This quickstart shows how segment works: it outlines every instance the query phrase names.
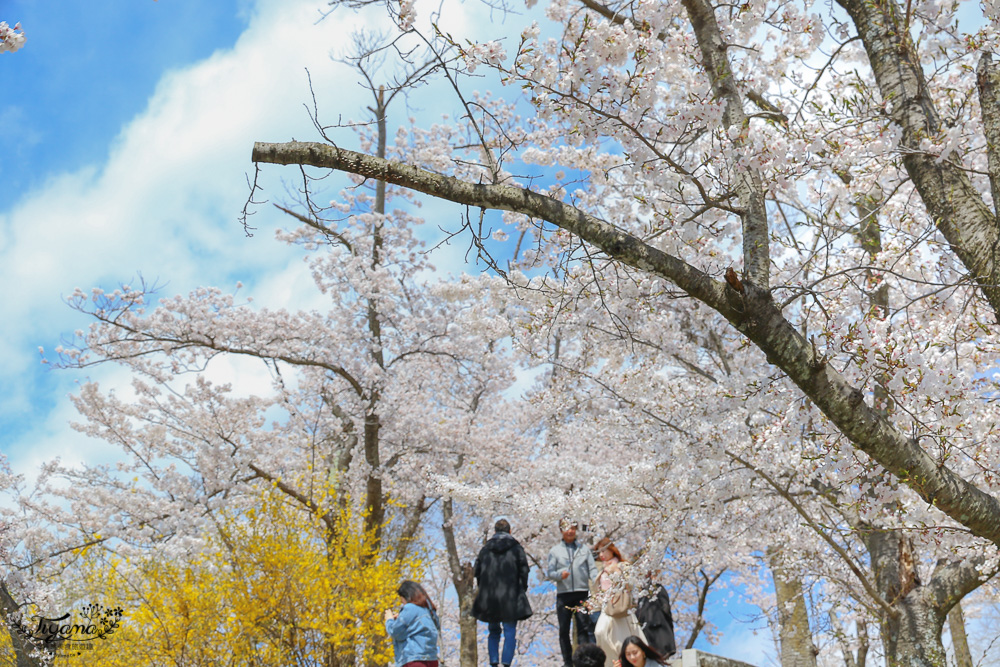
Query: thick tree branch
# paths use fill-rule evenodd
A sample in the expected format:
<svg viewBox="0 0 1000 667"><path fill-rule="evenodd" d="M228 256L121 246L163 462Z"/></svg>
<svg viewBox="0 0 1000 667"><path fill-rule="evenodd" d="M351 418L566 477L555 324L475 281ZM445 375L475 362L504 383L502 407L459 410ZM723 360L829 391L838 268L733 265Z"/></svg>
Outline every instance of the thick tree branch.
<svg viewBox="0 0 1000 667"><path fill-rule="evenodd" d="M715 17L714 9L709 0L681 0L687 12L702 54L703 65L709 77L715 97L726 102L722 121L726 128L735 128L740 131L733 143L738 151L746 150L745 138L750 126L743 108L743 100L727 57L727 47ZM736 182L734 188L738 195L742 213L744 274L746 278L764 289L768 289L770 266L768 224L763 187L760 176L756 171L733 165Z"/></svg>
<svg viewBox="0 0 1000 667"><path fill-rule="evenodd" d="M1000 101L998 97L1000 85L1000 67L993 62L992 55L988 52L984 52L981 57L977 69L977 84L987 146L988 168L995 214L1000 206Z"/></svg>
<svg viewBox="0 0 1000 667"><path fill-rule="evenodd" d="M850 15L865 46L882 98L892 105L891 117L902 129L902 161L928 212L953 250L979 285L994 311L1000 316L1000 289L997 242L1000 237L997 220L956 159L943 160L920 149L921 139L935 139L941 131L941 124L921 66L920 56L911 38L905 15L894 0L837 0Z"/></svg>
<svg viewBox="0 0 1000 667"><path fill-rule="evenodd" d="M996 574L996 570L983 572L979 569L983 563L983 559L977 557L951 561L943 560L937 563L927 587L931 592L934 605L944 616L953 606Z"/></svg>
<svg viewBox="0 0 1000 667"><path fill-rule="evenodd" d="M385 181L453 202L479 208L505 210L522 213L536 219L547 221L579 236L614 258L638 269L666 276L690 295L728 316L738 316L725 297L724 285L692 266L647 244L606 222L558 200L519 187L504 185L473 184L411 166L320 143L296 142L277 144L259 142L254 145L252 160L257 163L308 165L333 169Z"/></svg>
<svg viewBox="0 0 1000 667"><path fill-rule="evenodd" d="M668 279L688 294L716 310L763 351L769 362L783 370L789 377L855 445L932 504L976 534L1000 545L1000 501L938 463L919 444L919 435L910 438L898 431L885 415L866 404L865 393L851 385L784 316L769 292L746 280L741 293L696 268L575 207L555 199L514 186L474 184L414 167L319 143L292 142L284 144L255 143L253 162L305 165L333 169L379 179L466 206L514 211L548 222L577 235L618 261Z"/></svg>

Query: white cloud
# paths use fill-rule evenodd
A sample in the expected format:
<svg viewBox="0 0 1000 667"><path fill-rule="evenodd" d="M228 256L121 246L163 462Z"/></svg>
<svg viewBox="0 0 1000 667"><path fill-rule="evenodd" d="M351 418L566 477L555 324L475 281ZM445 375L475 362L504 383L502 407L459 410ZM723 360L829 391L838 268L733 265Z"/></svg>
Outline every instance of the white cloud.
<svg viewBox="0 0 1000 667"><path fill-rule="evenodd" d="M253 239L246 239L236 219L249 192L244 174L253 170L249 155L254 141L314 137L314 130L302 105L309 97L305 68L313 73L320 108L354 114L365 101L348 68L331 60L329 52L366 21L364 16L346 15L317 24L316 0L258 2L249 26L232 49L219 51L197 65L165 74L145 110L124 127L106 157L95 154L93 166L56 176L0 214L0 281L7 286L0 335L0 418L9 425L3 447L19 471L29 473L40 461L56 455L83 451L79 436L66 425L75 416L67 396L77 375L67 371L44 374L35 350L41 345L50 350L66 335L86 322L61 301L76 288L134 281L138 275L165 285L162 294L184 293L201 284L233 289L238 279L248 283L244 294L260 291L274 308L292 304L300 291L282 288L289 279L300 285L306 269L296 259L298 251L275 242L270 233L282 215L263 206L253 221L261 229ZM271 196L285 192L279 182L293 174L272 170L261 179Z"/></svg>
<svg viewBox="0 0 1000 667"><path fill-rule="evenodd" d="M0 430L8 434L1 445L21 473L58 453L85 451L66 423L75 416L67 397L79 375L65 370L46 374L38 361L37 346L52 350L69 332L87 325L86 319L70 310L62 300L76 288L110 287L142 278L165 285L160 292L166 297L208 284L232 290L239 279L247 285L240 293L270 308L320 307L298 250L273 241L272 230L286 221L271 206L260 206L251 221L259 230L248 240L237 220L248 193L245 175L254 171L249 157L254 141L316 140L317 135L302 104L311 101L305 69L311 72L318 108L326 121L363 117L370 100L349 66L333 61L351 47L351 33L362 27L391 34L383 8L376 5L360 13L341 10L317 23L323 3L316 0L259 0L248 13L251 21L235 45L191 66L164 74L145 110L125 125L106 155L95 155L90 167L57 175L0 213L0 284L7 285L0 338ZM444 30L485 40L514 26L492 24L491 9L478 3L446 6L437 19ZM416 96L399 115L420 113L435 122L454 106L450 91L442 87ZM287 202L286 189L295 188L296 170L271 167L262 170L263 197ZM438 237L438 226L453 226L462 211L451 205L433 202L420 211L427 217L426 237ZM463 270L465 247L458 241L433 255L439 271L450 273ZM420 0L417 11L423 26L441 7L436 0ZM103 369L87 375L105 377Z"/></svg>

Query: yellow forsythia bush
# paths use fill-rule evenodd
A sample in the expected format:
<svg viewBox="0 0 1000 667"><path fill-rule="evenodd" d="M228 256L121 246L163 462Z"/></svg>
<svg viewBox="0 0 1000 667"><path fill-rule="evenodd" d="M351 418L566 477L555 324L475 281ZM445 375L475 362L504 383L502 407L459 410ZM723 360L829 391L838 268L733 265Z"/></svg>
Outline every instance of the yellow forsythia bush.
<svg viewBox="0 0 1000 667"><path fill-rule="evenodd" d="M294 665L353 666L358 658L367 664L387 664L393 648L385 636L382 611L397 602L395 590L400 580L418 575L420 564L413 558L397 562L350 507L350 503L318 503L332 508L325 520L271 487L264 489L259 507L240 513L222 513L216 530L205 535L206 546L191 556L173 559L156 556L138 562L107 558L86 565L86 577L100 604L125 608L121 627L82 656L89 667L180 666Z"/></svg>

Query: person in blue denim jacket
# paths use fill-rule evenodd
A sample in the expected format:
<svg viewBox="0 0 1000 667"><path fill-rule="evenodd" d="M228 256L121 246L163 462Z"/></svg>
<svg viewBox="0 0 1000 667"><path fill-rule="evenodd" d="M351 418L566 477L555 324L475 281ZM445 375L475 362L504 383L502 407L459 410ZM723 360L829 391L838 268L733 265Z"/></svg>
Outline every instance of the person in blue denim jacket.
<svg viewBox="0 0 1000 667"><path fill-rule="evenodd" d="M393 642L396 667L438 667L438 639L440 624L436 611L436 607L420 584L408 580L402 582L396 591L405 603L398 612L388 609L385 613L385 624L387 633Z"/></svg>

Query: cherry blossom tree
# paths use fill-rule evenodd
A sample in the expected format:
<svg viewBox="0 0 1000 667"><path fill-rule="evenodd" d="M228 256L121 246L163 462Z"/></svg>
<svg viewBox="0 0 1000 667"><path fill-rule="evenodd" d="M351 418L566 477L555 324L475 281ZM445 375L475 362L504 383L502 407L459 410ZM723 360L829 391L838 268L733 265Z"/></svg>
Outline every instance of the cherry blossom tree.
<svg viewBox="0 0 1000 667"><path fill-rule="evenodd" d="M143 285L74 293L69 304L94 320L91 328L57 350L59 365L78 368L117 363L134 377L130 390L109 391L90 381L73 399L84 420L77 429L118 446L122 458L113 465L68 466L52 461L40 480L42 494L29 504L35 518L53 528L49 551L69 554L48 567L65 582L79 576L79 550L91 547L144 563L151 551L161 557L191 560L220 521L220 513L253 511L261 484L272 485L288 502L317 517L336 517L336 508L320 500L321 490L334 483L338 498L357 498L367 526L399 560L416 553L430 558L430 569L449 572L458 594L464 664L475 664L476 623L467 612L475 593L462 562L474 558L483 518L441 492L431 479L445 474L473 480L483 462L501 460L523 430L504 394L516 379L509 341L510 321L495 314L500 303L472 279L420 281L433 270L414 229L421 221L406 211L389 209L390 201L406 194L382 183L367 189L359 180L332 205L318 205L308 174L301 183L302 203L281 209L301 226L278 234L281 240L303 247L317 287L308 310L265 309L213 287L152 303L155 287ZM251 392L212 380L217 360L228 357L258 362L271 379L269 392ZM402 87L373 87L373 122L360 124L361 139L379 153L398 156L408 146L388 144L385 116L389 102ZM422 542L422 534L441 531L446 543L440 551ZM441 529L428 523L440 517Z"/></svg>
<svg viewBox="0 0 1000 667"><path fill-rule="evenodd" d="M839 130L854 152L875 133L885 140L868 148L881 176L899 153L937 156L929 162L939 174L971 174L947 160L957 150L953 144L909 147L893 134L900 125L897 102L887 101L883 114L869 106L864 117L836 113L837 104L853 105L843 90L866 82L831 77L827 106L840 125L822 126L805 99L792 127L783 113L749 86L748 66L780 68L788 57L821 54L825 36L822 17L794 7L776 15L742 8L722 19L710 5L690 3L678 8L648 7L638 16L600 10L584 11L567 4L555 5L551 13L565 21L576 42L570 50L536 41L537 29L529 28L509 74L530 87L546 121L569 123L581 135L578 146L552 147L548 157L532 152L531 159L576 161L579 168L593 168L594 149L582 142L604 136L629 143L625 152L606 154L606 176L591 187L591 201L602 202L596 195L623 191L625 184L635 191L629 201L614 201L619 217L635 217L635 206L647 200L645 227L669 225L675 236L686 228L665 206L676 203L695 213L687 227L706 225L725 242L743 237L743 279L732 273L725 283L710 276L731 254L705 252L705 270L587 212L580 192L577 206L510 185L469 183L408 164L382 161L338 147L309 144L258 144L254 157L259 162L310 164L381 178L470 206L503 209L565 229L631 267L662 276L718 313L757 346L838 425L857 447L903 478L928 499L986 538L996 539L996 499L937 465L915 441L857 399L865 394L826 361L835 350L800 334L779 305L797 320L817 288L781 280L785 275L771 268L771 245L776 245L775 262L801 242L796 234L771 243L768 233L779 234L781 224L769 224L765 193L774 201L774 218L791 203L808 206L792 188L792 178L814 184L815 199L853 207L855 189L822 177L849 168L843 156L802 136L815 130ZM775 54L722 57L742 38L752 45L755 32L796 27ZM936 15L919 13L916 25L964 57L972 55L968 40L947 39L936 30L953 11L939 8ZM964 310L976 322L981 309L973 299L983 290L965 291L964 270L946 264L939 295L969 294L973 300ZM691 85L655 88L676 54L702 59L704 66L684 73ZM830 61L862 59L848 25L835 13L828 20L845 38ZM699 140L724 150L693 172L664 151L670 147L689 160L705 156L692 148ZM889 176L906 181L890 190L895 199L881 203L883 209L910 203L910 175L904 163ZM851 15L862 38L874 41L887 26L866 14ZM919 226L932 219L943 225L954 218L912 206L906 210ZM687 256L707 239L678 238L676 253ZM629 58L643 61L641 69L661 68L642 77L618 64ZM667 124L652 115L676 108L688 112ZM653 193L678 190L678 202L653 202ZM749 116L743 107L744 99L773 107ZM982 157L974 144L959 147L970 159ZM818 254L813 250L795 268L811 267ZM763 147L765 138L783 142L784 151ZM867 96L897 97L867 85ZM977 211L979 196L959 200ZM654 174L636 181L637 165ZM827 254L837 247L814 235ZM649 137L640 119L655 127L656 138ZM564 88L577 80L595 88ZM805 97L825 80L821 76L816 86L802 86ZM979 128L968 104L961 111ZM985 28L976 38L990 40L993 32ZM822 222L841 212L824 210ZM973 270L975 280L987 280L983 271ZM809 223L807 207L797 225ZM655 179L674 179L672 189ZM591 94L606 102L604 113ZM624 186L610 175L623 173ZM835 279L822 274L819 286ZM926 195L935 207L942 199ZM774 291L789 300L775 302ZM909 237L919 230L901 229ZM531 141L544 142L541 132ZM906 19L889 12L893 21ZM768 176L766 193L761 178Z"/></svg>
<svg viewBox="0 0 1000 667"><path fill-rule="evenodd" d="M992 574L990 568L979 569L991 547L941 526L928 530L930 517L921 517L920 502L914 498L905 509L896 501L882 503L858 479L867 476L863 466L824 470L815 463L822 455L796 433L746 434L747 421L760 428L785 399L780 394L747 409L729 393L728 375L719 382L708 381L702 392L675 364L684 347L675 344L667 365L659 369L638 362L644 356L633 349L620 370L605 356L597 368L589 367L587 381L562 398L580 416L574 425L563 423L551 466L535 455L530 463L540 477L548 477L558 484L575 484L578 507L631 534L639 545L649 545L649 567L659 567L656 541L672 546L671 560L686 552L741 574L746 592L762 606L776 605L782 638L782 661L794 654L814 661L812 639L801 598L802 581L821 582L825 601L821 617L833 612L837 623L885 624L884 640L890 653L941 648L940 626L924 629L919 636L897 638L891 629L902 605L919 606L930 591L954 585L971 591ZM769 568L785 585L774 584L777 600L767 603L768 596L752 579ZM660 327L671 317L651 328L632 331L643 348L655 345L655 335L671 335ZM571 358L567 348L575 339L564 326L560 368L564 378L571 377ZM588 465L566 466L566 456L577 458L588 449L594 458ZM681 613L678 628L696 628L695 619ZM753 566L761 551L769 552L765 568ZM616 406L606 418L594 418L610 403ZM783 612L790 603L798 616L785 618ZM804 423L791 418L787 427L792 432ZM556 405L556 394L545 397L549 405ZM707 380L693 371L689 360L686 373ZM864 522L857 517L857 507L864 507Z"/></svg>
<svg viewBox="0 0 1000 667"><path fill-rule="evenodd" d="M889 663L931 665L943 658L939 633L950 608L996 570L996 545L1000 544L995 405L997 352L996 205L994 10L988 5L981 26L954 26L961 3L755 2L729 6L698 0L669 4L555 0L545 9L559 36L544 39L541 25L527 25L518 44L485 43L462 48L470 69L496 71L500 82L520 87L535 113L519 122L494 112L484 124L496 127L475 146L443 140L433 155L414 150L403 160L385 160L331 143L256 144L254 162L307 165L386 181L484 213L494 209L531 249L509 282L522 293L549 290L550 340L523 344L549 352L574 340L563 325L572 300L582 303L579 328L602 326L621 339L621 348L584 356L581 369L621 394L605 373L612 369L637 387L624 398L632 412L661 419L661 433L685 434L695 467L728 461L788 503L807 493L812 504L794 509L802 521L818 512L835 512L834 529L811 530L846 564L857 560L841 540L863 545L871 571L854 574L880 611ZM717 387L709 391L666 380L681 371ZM635 454L652 466L664 453L646 450ZM657 348L647 368L634 349ZM678 419L677 407L700 417L700 425ZM535 184L516 175L530 170L548 179ZM795 466L776 468L792 452Z"/></svg>
<svg viewBox="0 0 1000 667"><path fill-rule="evenodd" d="M992 545L938 521L919 499L875 477L870 464L833 453L840 437L807 402L788 405L791 388L768 374L767 366L739 362L738 339L699 338L699 324L680 300L659 305L657 314L646 298L657 289L646 284L636 290L571 301L581 306L578 320L573 309L550 297L551 313L559 313L561 345L557 369L570 390L576 431L568 440L586 440L599 461L619 460L624 470L579 472L577 480L619 474L614 494L599 489L583 491L591 508L599 504L606 516L622 517L621 503L646 510L647 535L662 535L676 545L681 534L696 521L691 547L705 555L717 548L733 572L750 571L753 553L767 550L775 576L792 574L799 580L823 581L830 600L854 600L853 604L834 605L831 610L883 624L883 639L890 654L939 649L941 625L928 624L918 635L899 639L896 625L916 606L926 613L929 596L947 591L958 599L984 582L995 570ZM605 308L620 329L602 325L597 308ZM617 350L599 338L626 338ZM795 641L806 646L798 653L808 655L808 642L800 631ZM636 460L656 461L640 474ZM781 560L774 559L773 545L782 545ZM556 394L543 398L558 407ZM595 422L595 412L609 414ZM737 395L733 387L750 387ZM581 281L593 278L580 270Z"/></svg>

